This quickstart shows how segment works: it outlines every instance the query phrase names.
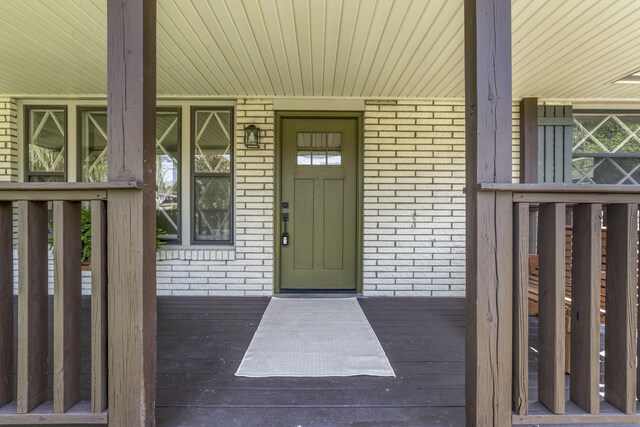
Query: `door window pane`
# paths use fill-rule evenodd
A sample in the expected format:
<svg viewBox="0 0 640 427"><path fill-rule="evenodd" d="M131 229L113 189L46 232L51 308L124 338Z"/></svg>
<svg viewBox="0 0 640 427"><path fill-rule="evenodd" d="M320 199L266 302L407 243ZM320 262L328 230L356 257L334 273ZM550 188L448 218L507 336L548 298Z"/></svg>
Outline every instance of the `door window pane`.
<svg viewBox="0 0 640 427"><path fill-rule="evenodd" d="M342 155L341 151L328 151L327 154L327 164L331 166L340 166L342 163Z"/></svg>
<svg viewBox="0 0 640 427"><path fill-rule="evenodd" d="M298 149L296 159L296 165L301 166L342 166L342 137L341 133L331 132L298 132L296 144Z"/></svg>
<svg viewBox="0 0 640 427"><path fill-rule="evenodd" d="M342 144L341 133L328 133L327 136L327 147L331 149L331 148L338 149L342 149Z"/></svg>
<svg viewBox="0 0 640 427"><path fill-rule="evenodd" d="M311 165L311 151L300 151L300 149L297 153L297 165Z"/></svg>

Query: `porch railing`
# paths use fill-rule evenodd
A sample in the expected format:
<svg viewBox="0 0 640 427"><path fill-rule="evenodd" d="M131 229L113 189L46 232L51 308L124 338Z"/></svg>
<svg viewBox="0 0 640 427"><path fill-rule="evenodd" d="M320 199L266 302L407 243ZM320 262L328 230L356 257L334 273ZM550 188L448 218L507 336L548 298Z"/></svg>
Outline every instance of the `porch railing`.
<svg viewBox="0 0 640 427"><path fill-rule="evenodd" d="M616 186L539 185L535 184L481 184L479 191L510 194L513 206L513 281L512 388L513 424L592 423L640 422L636 407L638 381L636 329L638 325L638 205L640 201L640 190L632 187ZM538 231L539 279L539 298L537 390L529 381L529 330L528 301L529 273L529 207L534 204L539 206ZM601 349L600 318L600 298L602 274L606 277L605 325L604 340L604 381L601 385L600 353ZM571 329L570 375L568 395L565 386L565 338L567 321ZM565 310L566 256L571 259L571 283L570 320ZM572 206L573 237L570 253L565 253L567 209ZM606 271L602 271L602 236L603 212L606 212ZM537 400L530 395L530 389L537 395Z"/></svg>
<svg viewBox="0 0 640 427"><path fill-rule="evenodd" d="M107 424L107 384L109 377L107 357L108 340L107 295L108 290L107 263L107 214L109 194L114 191L141 191L137 183L2 183L0 187L0 424L28 424L47 423L70 424ZM81 239L81 202L88 202L91 206L91 322L90 402L81 400L82 310ZM52 362L50 371L48 362L49 300L48 289L49 201L53 206L53 260L54 266ZM14 319L13 272L13 217L16 204L18 215L18 317ZM17 342L17 361L15 355L14 342ZM17 372L17 381L14 385L14 372ZM14 333L17 320L17 341Z"/></svg>

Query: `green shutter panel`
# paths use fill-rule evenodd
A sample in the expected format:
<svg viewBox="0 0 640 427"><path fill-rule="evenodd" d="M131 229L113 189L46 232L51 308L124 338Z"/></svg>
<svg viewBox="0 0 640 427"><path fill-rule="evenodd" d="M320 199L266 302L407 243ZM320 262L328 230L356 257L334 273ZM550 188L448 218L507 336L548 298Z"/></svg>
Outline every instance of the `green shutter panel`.
<svg viewBox="0 0 640 427"><path fill-rule="evenodd" d="M572 106L544 105L538 107L538 180L542 183L572 183L572 153L573 131L573 113Z"/></svg>

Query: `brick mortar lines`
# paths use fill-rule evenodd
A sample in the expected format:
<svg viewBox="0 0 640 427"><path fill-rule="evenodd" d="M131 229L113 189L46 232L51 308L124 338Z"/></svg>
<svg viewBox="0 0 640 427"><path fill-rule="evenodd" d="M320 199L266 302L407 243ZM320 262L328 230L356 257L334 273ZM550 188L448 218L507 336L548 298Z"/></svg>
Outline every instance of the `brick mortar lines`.
<svg viewBox="0 0 640 427"><path fill-rule="evenodd" d="M233 248L209 249L186 249L161 251L158 256L158 295L186 295L267 296L273 293L274 270L273 251L274 151L274 114L271 100L252 99L248 100L239 99L235 111L235 204L235 244ZM244 126L255 123L262 131L260 150L244 148Z"/></svg>
<svg viewBox="0 0 640 427"><path fill-rule="evenodd" d="M464 151L464 105L462 100L386 100L382 101L367 101L364 116L365 149L364 156L364 294L370 296L433 296L464 295L464 278L465 270L464 247L465 220L463 187L465 170ZM274 155L274 114L271 100L237 100L235 150L236 157L235 190L236 245L232 248L161 250L158 256L158 295L271 295L273 291L274 269L273 247ZM260 150L246 150L243 145L243 128L249 124L257 124L262 130ZM13 129L17 128L15 102L0 98L0 123L10 122ZM518 105L513 104L514 180L518 178ZM17 158L17 130L9 133L9 141ZM83 274L83 289L89 290L89 274ZM11 172L17 179L17 161L11 163Z"/></svg>
<svg viewBox="0 0 640 427"><path fill-rule="evenodd" d="M17 130L18 126L17 117L17 106L15 100L10 98L0 98L0 181L5 182L17 182L18 174L18 151Z"/></svg>
<svg viewBox="0 0 640 427"><path fill-rule="evenodd" d="M364 267L363 271L364 293L370 296L463 296L465 292L465 200L463 191L465 179L465 127L464 100L438 100L410 101L398 100L391 102L366 101L364 117ZM513 114L514 178L518 177L518 107L514 104Z"/></svg>

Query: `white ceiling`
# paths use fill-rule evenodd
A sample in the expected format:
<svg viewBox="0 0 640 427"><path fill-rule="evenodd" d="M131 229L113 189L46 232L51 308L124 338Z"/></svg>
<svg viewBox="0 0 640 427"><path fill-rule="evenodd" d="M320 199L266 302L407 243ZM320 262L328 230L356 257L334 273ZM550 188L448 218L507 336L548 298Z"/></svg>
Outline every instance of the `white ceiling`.
<svg viewBox="0 0 640 427"><path fill-rule="evenodd" d="M464 96L463 0L158 0L158 93L162 95L234 96L328 96L351 97L460 97ZM640 0L513 0L513 97L538 96L543 98L640 99L640 85L614 84L615 80L640 70ZM0 94L20 95L103 95L106 91L106 0L0 0Z"/></svg>

